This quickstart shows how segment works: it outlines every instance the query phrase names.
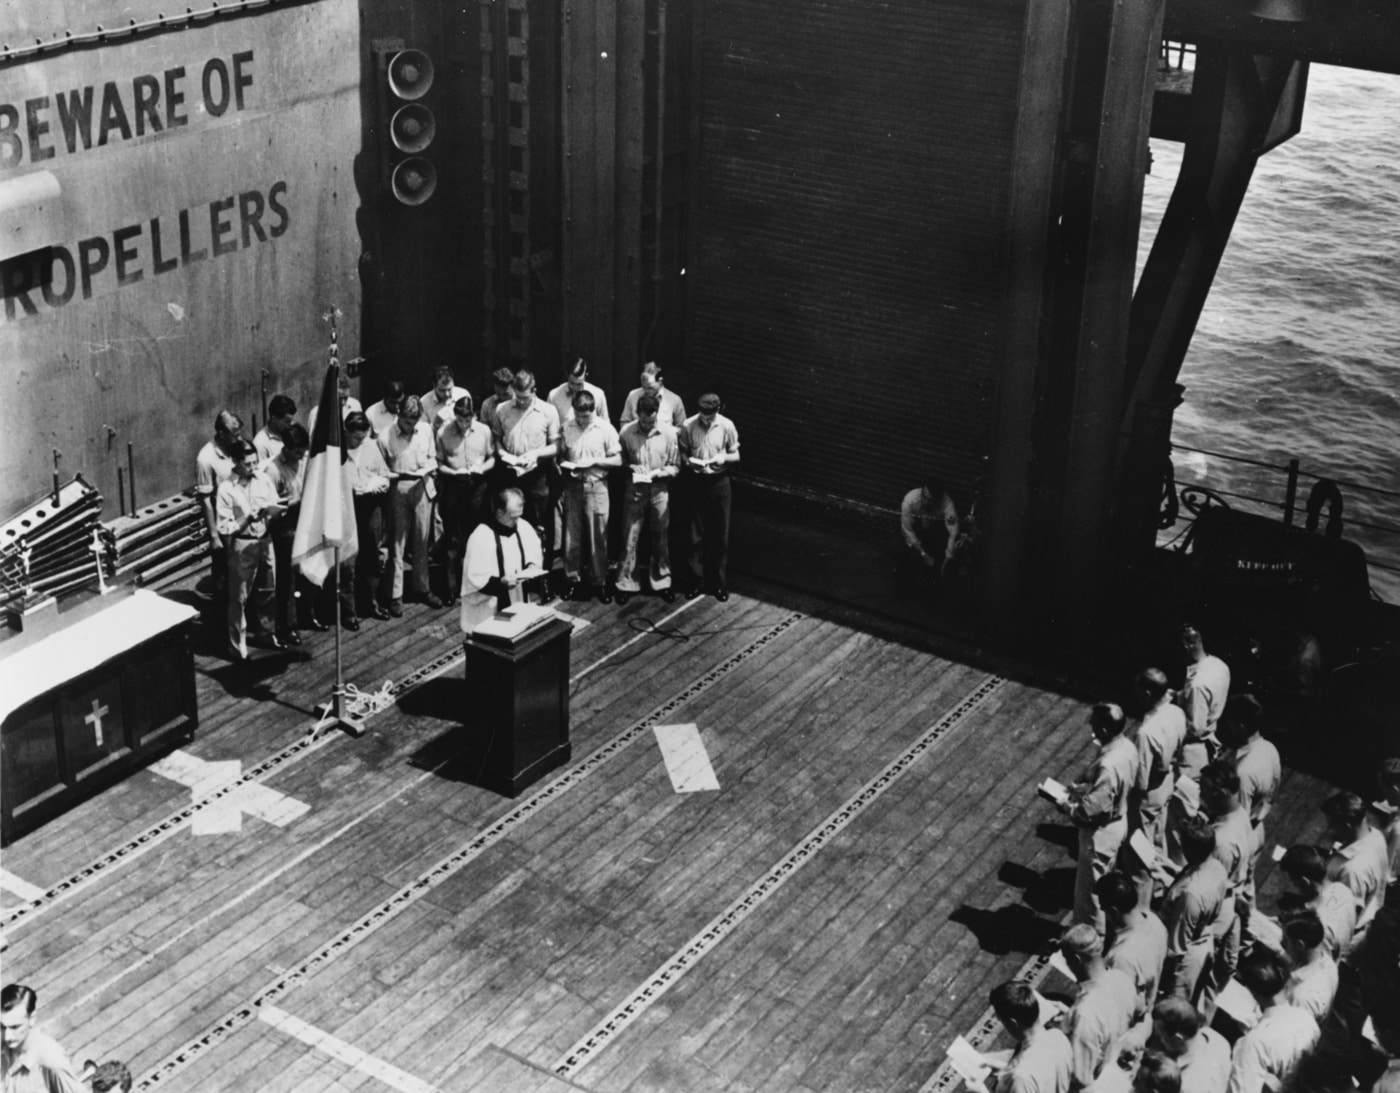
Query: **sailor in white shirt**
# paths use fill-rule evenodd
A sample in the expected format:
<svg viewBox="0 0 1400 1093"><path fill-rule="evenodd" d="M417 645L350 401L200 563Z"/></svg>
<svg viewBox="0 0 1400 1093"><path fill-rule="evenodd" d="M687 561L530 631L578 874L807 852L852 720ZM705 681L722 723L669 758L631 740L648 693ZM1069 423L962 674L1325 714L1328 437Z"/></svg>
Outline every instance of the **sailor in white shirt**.
<svg viewBox="0 0 1400 1093"><path fill-rule="evenodd" d="M1282 997L1287 977L1282 958L1261 945L1257 946L1240 961L1237 978L1253 995L1262 1012L1259 1022L1237 1041L1232 1052L1232 1074L1227 1093L1262 1093L1281 1090L1304 1058L1316 1044L1319 1034L1318 1023L1307 1010L1290 1004Z"/></svg>
<svg viewBox="0 0 1400 1093"><path fill-rule="evenodd" d="M1221 1034L1206 1026L1199 1011L1185 999L1173 997L1159 1001L1153 1011L1153 1029L1148 1046L1160 1051L1176 1061L1181 1077L1181 1093L1226 1093L1232 1069L1230 1045Z"/></svg>
<svg viewBox="0 0 1400 1093"><path fill-rule="evenodd" d="M1322 924L1314 912L1304 911L1285 922L1283 929L1284 949L1292 967L1284 992L1285 1002L1306 1009L1320 1024L1327 1013L1338 989L1338 966L1327 949Z"/></svg>

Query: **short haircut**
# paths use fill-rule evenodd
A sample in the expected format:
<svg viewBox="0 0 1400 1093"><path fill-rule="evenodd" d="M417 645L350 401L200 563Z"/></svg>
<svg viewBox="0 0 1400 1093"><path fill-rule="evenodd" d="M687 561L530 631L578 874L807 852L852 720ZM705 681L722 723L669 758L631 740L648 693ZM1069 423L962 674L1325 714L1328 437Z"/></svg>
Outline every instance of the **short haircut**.
<svg viewBox="0 0 1400 1093"><path fill-rule="evenodd" d="M216 416L214 426L215 432L224 431L232 431L243 427L243 421L237 413L229 410L222 410Z"/></svg>
<svg viewBox="0 0 1400 1093"><path fill-rule="evenodd" d="M474 412L474 407L473 400L469 394L458 399L454 404L454 411L464 411L470 414Z"/></svg>
<svg viewBox="0 0 1400 1093"><path fill-rule="evenodd" d="M284 449L308 449L310 444L306 428L298 423L292 423L286 430L283 436Z"/></svg>
<svg viewBox="0 0 1400 1093"><path fill-rule="evenodd" d="M1400 757L1393 757L1385 759L1382 763L1378 776L1381 786L1400 786Z"/></svg>
<svg viewBox="0 0 1400 1093"><path fill-rule="evenodd" d="M434 376L434 386L444 380L451 382L455 382L455 378L452 369L446 365L440 365L435 369Z"/></svg>
<svg viewBox="0 0 1400 1093"><path fill-rule="evenodd" d="M717 413L721 408L722 403L718 395L712 392L708 392L701 395L697 404L700 412L706 414Z"/></svg>
<svg viewBox="0 0 1400 1093"><path fill-rule="evenodd" d="M495 369L491 376L493 383L504 386L510 386L516 374L506 366Z"/></svg>
<svg viewBox="0 0 1400 1093"><path fill-rule="evenodd" d="M1349 827L1354 827L1362 821L1366 814L1366 804L1357 794L1344 791L1333 795L1322 803L1321 810L1325 816Z"/></svg>
<svg viewBox="0 0 1400 1093"><path fill-rule="evenodd" d="M1252 694L1246 692L1229 696L1222 715L1243 726L1250 726L1251 733L1263 713L1263 707L1260 701Z"/></svg>
<svg viewBox="0 0 1400 1093"><path fill-rule="evenodd" d="M1096 726L1112 729L1111 736L1120 735L1126 727L1127 719L1122 707L1115 703L1100 702L1094 704L1091 710L1092 723Z"/></svg>
<svg viewBox="0 0 1400 1093"><path fill-rule="evenodd" d="M385 389L384 402L395 401L402 398L405 394L405 386L401 381L396 380L388 382Z"/></svg>
<svg viewBox="0 0 1400 1093"><path fill-rule="evenodd" d="M592 412L595 408L596 404L593 395L589 392L584 390L576 393L571 400L571 404L576 412Z"/></svg>
<svg viewBox="0 0 1400 1093"><path fill-rule="evenodd" d="M409 395L403 398L399 407L398 416L421 416L422 410L421 400L417 396Z"/></svg>
<svg viewBox="0 0 1400 1093"><path fill-rule="evenodd" d="M1192 623L1186 622L1179 627L1179 634L1181 639L1196 642L1203 642L1203 636L1201 630Z"/></svg>
<svg viewBox="0 0 1400 1093"><path fill-rule="evenodd" d="M1289 917L1284 923L1283 930L1285 937L1293 941L1296 946L1305 950L1313 950L1321 945L1326 934L1317 913L1307 908Z"/></svg>
<svg viewBox="0 0 1400 1093"><path fill-rule="evenodd" d="M9 1012L23 1004L26 1014L32 1015L37 1002L37 995L30 987L19 984L9 984L0 989L0 1011Z"/></svg>
<svg viewBox="0 0 1400 1093"><path fill-rule="evenodd" d="M659 412L660 407L660 403L656 396L649 394L643 394L638 398L636 408L639 415L644 414L655 414Z"/></svg>
<svg viewBox="0 0 1400 1093"><path fill-rule="evenodd" d="M269 418L277 418L294 415L297 411L296 402L286 394L275 394L269 402L267 411Z"/></svg>
<svg viewBox="0 0 1400 1093"><path fill-rule="evenodd" d="M1327 859L1316 846L1309 844L1295 844L1287 849L1279 863L1281 870L1289 876L1317 884L1321 883L1326 879Z"/></svg>
<svg viewBox="0 0 1400 1093"><path fill-rule="evenodd" d="M1015 1024L1020 1028L1032 1027L1039 1020L1039 1005L1034 988L1027 982L1020 980L1012 980L1001 983L990 991L990 1004L999 1019L1005 1024Z"/></svg>
<svg viewBox="0 0 1400 1093"><path fill-rule="evenodd" d="M495 512L504 512L512 498L519 500L523 505L524 497L523 493L520 489L513 487L507 487L498 491L495 498L494 507Z"/></svg>
<svg viewBox="0 0 1400 1093"><path fill-rule="evenodd" d="M1271 997L1277 995L1283 988L1288 978L1282 958L1264 946L1256 945L1240 957L1236 977L1242 985L1259 997Z"/></svg>
<svg viewBox="0 0 1400 1093"><path fill-rule="evenodd" d="M1192 1003L1186 999L1174 996L1161 999L1155 1004L1152 1014L1153 1024L1161 1027L1165 1032L1188 1039L1196 1035L1204 1023L1202 1015Z"/></svg>
<svg viewBox="0 0 1400 1093"><path fill-rule="evenodd" d="M250 456L256 459L259 455L256 446L244 436L233 443L230 450L230 457L236 462L241 462Z"/></svg>
<svg viewBox="0 0 1400 1093"><path fill-rule="evenodd" d="M351 387L351 383L349 375L346 372L342 371L338 373L337 386L340 391L348 393Z"/></svg>
<svg viewBox="0 0 1400 1093"><path fill-rule="evenodd" d="M1161 669L1154 667L1149 667L1140 671L1135 678L1136 686L1154 703L1158 702L1170 689L1169 681L1166 675Z"/></svg>
<svg viewBox="0 0 1400 1093"><path fill-rule="evenodd" d="M1240 782L1237 769L1232 762L1222 759L1218 759L1209 763L1202 772L1201 781L1203 786L1208 784L1222 792L1237 796L1240 792Z"/></svg>
<svg viewBox="0 0 1400 1093"><path fill-rule="evenodd" d="M654 379L659 379L661 375L661 369L658 363L654 360L645 363L641 370L641 375L648 376Z"/></svg>
<svg viewBox="0 0 1400 1093"><path fill-rule="evenodd" d="M587 375L588 369L588 363L585 357L580 356L575 358L566 371L567 378L578 379L582 379Z"/></svg>
<svg viewBox="0 0 1400 1093"><path fill-rule="evenodd" d="M1215 831L1209 820L1203 815L1198 814L1184 819L1177 830L1182 853L1187 865L1197 865L1209 858L1216 848L1216 836Z"/></svg>
<svg viewBox="0 0 1400 1093"><path fill-rule="evenodd" d="M372 429L367 416L361 411L353 411L344 418L344 431L349 432L363 432L367 433Z"/></svg>
<svg viewBox="0 0 1400 1093"><path fill-rule="evenodd" d="M1133 910L1139 904L1139 893L1136 884L1124 873L1114 870L1103 875L1094 885L1093 890L1103 908L1121 915Z"/></svg>
<svg viewBox="0 0 1400 1093"><path fill-rule="evenodd" d="M98 1066L91 1080L92 1093L107 1093L114 1090L119 1090L123 1093L129 1093L133 1085L133 1077L125 1064L118 1061L107 1061Z"/></svg>
<svg viewBox="0 0 1400 1093"><path fill-rule="evenodd" d="M1103 939L1092 925L1081 923L1068 927L1061 936L1059 946L1063 954L1084 957L1097 956L1103 954Z"/></svg>
<svg viewBox="0 0 1400 1093"><path fill-rule="evenodd" d="M512 381L512 387L516 392L525 393L531 391L535 388L536 382L533 373L525 369L521 369L514 374Z"/></svg>
<svg viewBox="0 0 1400 1093"><path fill-rule="evenodd" d="M1165 1054L1154 1050L1146 1050L1142 1056L1132 1084L1133 1093L1181 1093L1181 1072L1176 1062Z"/></svg>

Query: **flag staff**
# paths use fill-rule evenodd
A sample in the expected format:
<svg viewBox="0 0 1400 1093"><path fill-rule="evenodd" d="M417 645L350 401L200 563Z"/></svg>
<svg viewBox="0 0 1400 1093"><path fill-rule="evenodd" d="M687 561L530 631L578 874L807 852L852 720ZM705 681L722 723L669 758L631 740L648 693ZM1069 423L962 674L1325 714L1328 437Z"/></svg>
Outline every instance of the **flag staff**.
<svg viewBox="0 0 1400 1093"><path fill-rule="evenodd" d="M326 727L335 726L356 737L364 732L364 721L347 714L344 699L346 689L343 674L341 595L341 560L355 556L358 547L353 502L344 471L345 454L339 393L338 324L339 310L333 306L325 316L331 327L329 362L318 408L316 426L311 441L311 451L293 553L301 562L303 574L320 586L331 573L335 581L335 676L331 701L317 705L320 718L310 731L313 737Z"/></svg>

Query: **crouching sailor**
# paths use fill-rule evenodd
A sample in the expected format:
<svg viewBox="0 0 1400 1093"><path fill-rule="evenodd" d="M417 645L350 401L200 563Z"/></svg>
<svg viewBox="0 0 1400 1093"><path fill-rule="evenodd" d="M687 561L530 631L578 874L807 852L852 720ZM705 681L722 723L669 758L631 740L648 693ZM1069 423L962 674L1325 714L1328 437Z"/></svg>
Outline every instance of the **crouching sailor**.
<svg viewBox="0 0 1400 1093"><path fill-rule="evenodd" d="M512 603L527 602L525 581L544 575L541 542L535 528L523 518L524 498L520 489L506 488L495 495L491 518L477 527L467 541L463 572L460 618L463 631L468 632Z"/></svg>

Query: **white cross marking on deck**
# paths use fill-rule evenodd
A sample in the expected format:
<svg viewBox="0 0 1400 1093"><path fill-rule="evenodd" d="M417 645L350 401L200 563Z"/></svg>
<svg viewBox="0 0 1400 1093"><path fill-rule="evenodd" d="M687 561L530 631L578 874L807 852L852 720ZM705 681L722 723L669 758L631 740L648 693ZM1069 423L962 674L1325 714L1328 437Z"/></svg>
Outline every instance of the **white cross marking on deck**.
<svg viewBox="0 0 1400 1093"><path fill-rule="evenodd" d="M17 896L27 902L40 898L44 895L44 889L25 881L4 869L0 869L0 888Z"/></svg>
<svg viewBox="0 0 1400 1093"><path fill-rule="evenodd" d="M95 699L92 702L92 712L84 717L84 722L92 725L95 737L95 745L101 747L103 743L102 721L105 716L110 713L110 709L104 704L100 704L99 700Z"/></svg>
<svg viewBox="0 0 1400 1093"><path fill-rule="evenodd" d="M286 796L260 783L250 782L236 788L215 804L197 813L190 822L193 835L204 835L241 831L242 814L246 812L283 828L310 810L310 806ZM242 775L240 760L206 761L178 749L147 768L152 772L190 787L192 800L197 801L238 780Z"/></svg>
<svg viewBox="0 0 1400 1093"><path fill-rule="evenodd" d="M654 731L675 792L686 793L720 789L719 784L696 724L687 723L671 725L655 726Z"/></svg>
<svg viewBox="0 0 1400 1093"><path fill-rule="evenodd" d="M401 1093L438 1093L435 1087L299 1019L272 1005L264 1005L259 1008L258 1017L266 1023L358 1071L375 1078Z"/></svg>

